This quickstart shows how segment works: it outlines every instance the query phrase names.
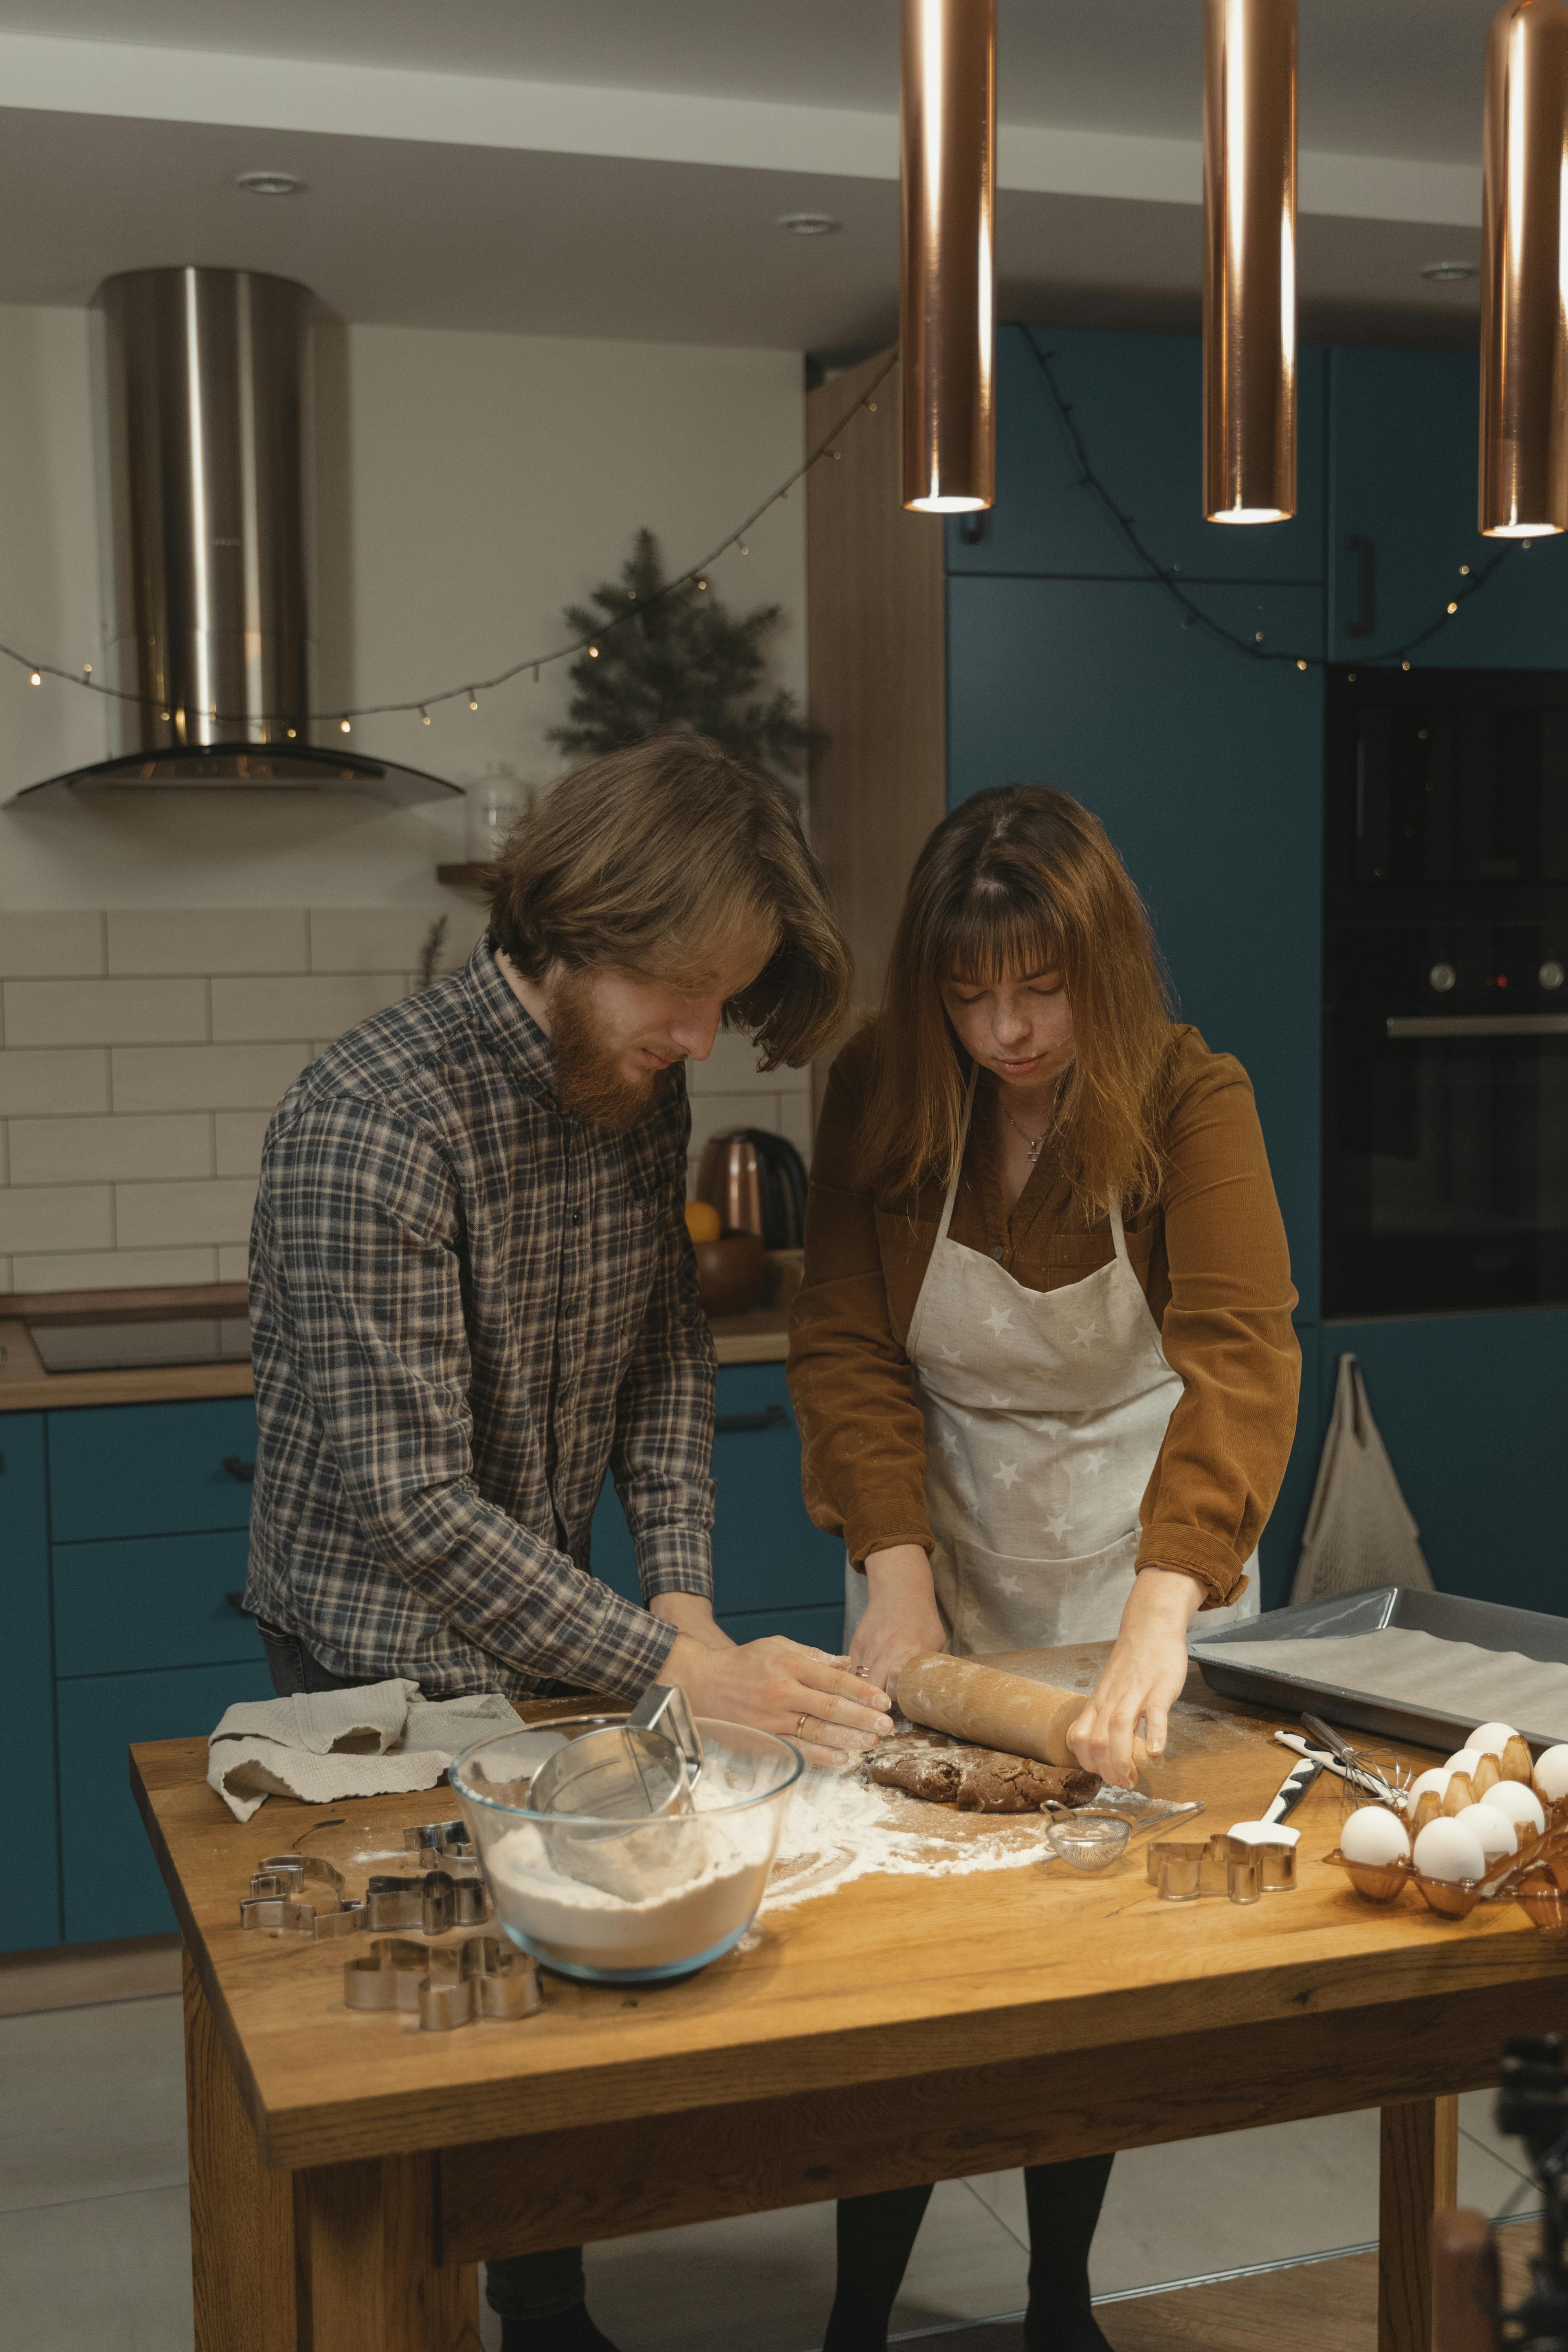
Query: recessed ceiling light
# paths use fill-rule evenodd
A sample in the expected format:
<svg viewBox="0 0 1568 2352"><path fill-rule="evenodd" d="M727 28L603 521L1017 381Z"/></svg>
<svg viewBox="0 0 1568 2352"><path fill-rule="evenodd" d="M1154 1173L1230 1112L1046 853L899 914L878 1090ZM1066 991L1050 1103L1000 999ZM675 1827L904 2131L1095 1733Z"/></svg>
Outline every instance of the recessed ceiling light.
<svg viewBox="0 0 1568 2352"><path fill-rule="evenodd" d="M263 170L244 173L237 176L236 184L240 190L264 196L288 196L305 192L309 184L301 179L288 173Z"/></svg>
<svg viewBox="0 0 1568 2352"><path fill-rule="evenodd" d="M1421 266L1418 273L1424 279L1440 283L1458 282L1474 278L1479 274L1477 266L1458 259L1443 259Z"/></svg>
<svg viewBox="0 0 1568 2352"><path fill-rule="evenodd" d="M790 234L804 237L815 237L840 232L844 224L837 217L820 213L789 213L778 217L777 226Z"/></svg>

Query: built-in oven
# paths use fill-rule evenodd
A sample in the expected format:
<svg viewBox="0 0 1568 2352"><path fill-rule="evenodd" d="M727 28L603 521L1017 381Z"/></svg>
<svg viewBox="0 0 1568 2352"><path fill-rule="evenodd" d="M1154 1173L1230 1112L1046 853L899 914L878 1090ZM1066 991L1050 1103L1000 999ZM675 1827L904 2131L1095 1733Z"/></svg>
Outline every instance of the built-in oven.
<svg viewBox="0 0 1568 2352"><path fill-rule="evenodd" d="M1568 1302L1568 675L1539 672L1331 671L1327 688L1323 1314L1339 1318Z"/></svg>

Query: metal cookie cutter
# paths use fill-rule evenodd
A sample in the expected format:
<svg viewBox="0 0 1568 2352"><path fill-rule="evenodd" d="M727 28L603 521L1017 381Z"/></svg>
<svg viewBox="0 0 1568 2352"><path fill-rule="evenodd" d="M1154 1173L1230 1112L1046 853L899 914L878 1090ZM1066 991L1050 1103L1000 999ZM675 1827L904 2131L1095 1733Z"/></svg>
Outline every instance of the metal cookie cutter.
<svg viewBox="0 0 1568 2352"><path fill-rule="evenodd" d="M1296 1863L1300 1832L1279 1822L1261 1821L1233 1824L1227 1839L1229 1854L1233 1863L1256 1866L1260 1892L1292 1891L1296 1885Z"/></svg>
<svg viewBox="0 0 1568 2352"><path fill-rule="evenodd" d="M431 1937L441 1935L455 1927L475 1927L483 1925L492 1914L489 1899L482 1879L476 1874L458 1875L445 1869L434 1869L419 1876L373 1875L367 1879L363 1911L365 1927L373 1934L411 1927Z"/></svg>
<svg viewBox="0 0 1568 2352"><path fill-rule="evenodd" d="M518 2020L536 2013L543 2005L536 1964L495 1937L472 1936L460 1945L431 1950L399 1937L375 1941L368 1957L345 1963L343 2000L348 2008L367 2011L395 2011L418 2014L421 2031L448 2031L480 2019Z"/></svg>
<svg viewBox="0 0 1568 2352"><path fill-rule="evenodd" d="M430 1866L438 1867L448 1862L478 1863L467 1824L458 1819L405 1829L403 1834L404 1848L413 1853L432 1857Z"/></svg>
<svg viewBox="0 0 1568 2352"><path fill-rule="evenodd" d="M709 1854L705 1832L694 1811L691 1792L703 1769L703 1746L683 1690L651 1685L626 1721L573 1738L541 1763L527 1790L526 1809L539 1820L552 1865L561 1873L627 1900L637 1900L699 1876ZM646 1832L650 1821L689 1816L652 1841Z"/></svg>
<svg viewBox="0 0 1568 2352"><path fill-rule="evenodd" d="M1152 1844L1147 1850L1146 1876L1161 1900L1182 1903L1220 1894L1241 1905L1258 1901L1261 1890L1258 1863L1255 1854L1247 1853L1237 1859L1227 1834L1217 1834L1204 1842L1166 1841Z"/></svg>
<svg viewBox="0 0 1568 2352"><path fill-rule="evenodd" d="M342 1874L321 1858L291 1853L266 1858L250 1878L250 1895L239 1904L242 1928L300 1935L322 1940L357 1933L364 1919L363 1905L345 1901Z"/></svg>

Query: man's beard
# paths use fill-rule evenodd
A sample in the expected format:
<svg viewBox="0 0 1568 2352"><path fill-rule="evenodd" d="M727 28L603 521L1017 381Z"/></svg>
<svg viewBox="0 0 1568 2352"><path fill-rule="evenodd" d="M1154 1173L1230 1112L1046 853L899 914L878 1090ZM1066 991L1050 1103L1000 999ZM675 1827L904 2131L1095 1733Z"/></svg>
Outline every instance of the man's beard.
<svg viewBox="0 0 1568 2352"><path fill-rule="evenodd" d="M639 1125L678 1082L679 1064L628 1077L619 1066L620 1055L605 1038L595 1017L587 973L563 975L550 994L549 1012L554 1066L554 1092L563 1110L587 1123L624 1132Z"/></svg>

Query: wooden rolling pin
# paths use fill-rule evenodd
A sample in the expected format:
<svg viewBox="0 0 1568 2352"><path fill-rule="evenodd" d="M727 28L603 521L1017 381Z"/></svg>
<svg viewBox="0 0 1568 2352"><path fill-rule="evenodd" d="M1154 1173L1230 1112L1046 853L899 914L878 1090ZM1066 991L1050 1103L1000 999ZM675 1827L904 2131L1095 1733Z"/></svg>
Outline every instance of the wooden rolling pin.
<svg viewBox="0 0 1568 2352"><path fill-rule="evenodd" d="M907 1662L900 1674L896 1695L897 1704L910 1720L973 1743L1058 1766L1077 1766L1079 1760L1068 1743L1068 1729L1085 1710L1087 1696L967 1660L941 1654L917 1654ZM1150 1762L1142 1736L1133 1736L1132 1759L1141 1778Z"/></svg>

